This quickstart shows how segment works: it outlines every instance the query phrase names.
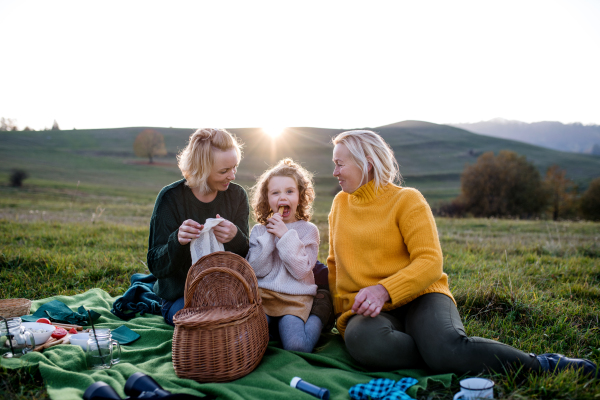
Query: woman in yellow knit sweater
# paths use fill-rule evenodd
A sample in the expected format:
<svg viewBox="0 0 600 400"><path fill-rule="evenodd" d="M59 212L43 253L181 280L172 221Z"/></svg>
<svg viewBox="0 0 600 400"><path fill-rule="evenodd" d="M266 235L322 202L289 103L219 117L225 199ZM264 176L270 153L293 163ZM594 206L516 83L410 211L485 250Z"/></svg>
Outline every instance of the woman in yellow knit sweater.
<svg viewBox="0 0 600 400"><path fill-rule="evenodd" d="M504 368L516 365L537 371L544 370L554 371L569 367L582 368L589 373L595 373L596 365L587 360L567 358L559 354L533 355L495 341L466 336L455 302L448 285L448 277L443 271L443 258L436 225L429 206L420 192L415 189L397 186L393 183L399 176L398 166L391 149L379 135L371 131L360 130L341 133L334 140L333 160L335 165L334 174L343 190L334 199L329 217L329 280L339 331L344 337L348 351L358 362L372 369L396 369L428 367L435 372L452 372L460 375L468 373L476 374L488 370L502 372Z"/></svg>

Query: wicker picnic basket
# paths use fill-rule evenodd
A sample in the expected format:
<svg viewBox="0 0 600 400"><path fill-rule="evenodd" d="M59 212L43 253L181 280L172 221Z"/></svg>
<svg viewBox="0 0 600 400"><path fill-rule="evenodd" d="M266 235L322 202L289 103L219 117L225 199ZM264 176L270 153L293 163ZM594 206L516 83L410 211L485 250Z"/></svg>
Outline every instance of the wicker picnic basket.
<svg viewBox="0 0 600 400"><path fill-rule="evenodd" d="M19 298L13 299L4 299L0 300L0 316L5 317L3 318L20 317L29 314L31 306L31 302L29 299Z"/></svg>
<svg viewBox="0 0 600 400"><path fill-rule="evenodd" d="M193 379L199 382L227 382L243 377L256 368L265 353L268 343L268 327L260 296L256 277L252 268L245 259L233 253L221 251L209 254L199 259L188 271L184 295L185 303L184 308L176 313L173 318L175 327L172 345L172 359L175 372L181 378Z"/></svg>

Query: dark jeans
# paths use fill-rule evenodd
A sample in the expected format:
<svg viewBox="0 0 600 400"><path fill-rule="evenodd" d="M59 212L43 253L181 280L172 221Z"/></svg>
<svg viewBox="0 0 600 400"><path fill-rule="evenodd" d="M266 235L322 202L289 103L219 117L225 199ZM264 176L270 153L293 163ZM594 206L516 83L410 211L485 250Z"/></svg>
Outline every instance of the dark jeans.
<svg viewBox="0 0 600 400"><path fill-rule="evenodd" d="M349 320L345 333L346 347L353 358L370 369L379 370L409 369L426 367L437 373L454 373L460 376L468 373L475 374L489 370L502 373L506 368L523 365L525 369L540 370L540 364L533 354L525 353L510 346L492 340L467 336L454 302L447 295L436 293L426 294L399 308L381 314L374 318L357 315Z"/></svg>
<svg viewBox="0 0 600 400"><path fill-rule="evenodd" d="M183 309L184 305L184 297L181 297L173 301L170 301L162 299L162 303L161 308L162 315L166 323L174 327L173 317L179 310Z"/></svg>

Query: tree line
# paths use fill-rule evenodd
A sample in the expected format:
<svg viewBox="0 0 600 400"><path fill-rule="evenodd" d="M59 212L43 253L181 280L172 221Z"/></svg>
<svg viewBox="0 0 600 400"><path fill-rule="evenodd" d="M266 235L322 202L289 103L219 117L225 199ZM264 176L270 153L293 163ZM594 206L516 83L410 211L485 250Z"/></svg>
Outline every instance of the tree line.
<svg viewBox="0 0 600 400"><path fill-rule="evenodd" d="M485 217L532 218L550 216L553 220L564 219L575 219L600 220L600 177L593 180L584 192L566 176L566 172L556 165L549 166L543 179L538 169L523 156L511 151L503 150L496 155L492 152L487 152L479 156L475 164L466 166L461 176L461 195L436 209L436 213L441 216L462 217L466 216Z"/></svg>
<svg viewBox="0 0 600 400"><path fill-rule="evenodd" d="M0 131L18 131L17 121L16 119L0 117ZM61 130L56 120L54 120L51 130ZM25 126L22 131L34 131L36 130L29 127L30 126ZM49 130L47 127L43 130Z"/></svg>
<svg viewBox="0 0 600 400"><path fill-rule="evenodd" d="M504 150L495 155L492 151L480 155L475 164L466 166L461 176L461 194L450 202L444 203L434 210L439 216L460 217L472 216L479 217L531 218L550 216L553 220L564 219L583 219L600 221L600 177L593 180L584 192L566 176L566 172L556 165L549 166L543 179L537 168L524 157L512 151ZM167 155L163 134L151 129L145 129L137 135L132 148L136 156L148 159L151 165L156 157ZM19 187L27 176L27 172L14 170L10 176L11 186ZM6 129L14 122L0 118L0 130L16 130L16 125L11 129ZM53 130L58 129L58 124L54 121Z"/></svg>

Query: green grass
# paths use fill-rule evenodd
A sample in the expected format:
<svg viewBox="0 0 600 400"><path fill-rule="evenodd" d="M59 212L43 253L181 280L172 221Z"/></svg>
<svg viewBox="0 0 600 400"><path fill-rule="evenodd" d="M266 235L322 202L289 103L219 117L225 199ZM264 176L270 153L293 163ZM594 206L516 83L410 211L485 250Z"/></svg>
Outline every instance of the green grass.
<svg viewBox="0 0 600 400"><path fill-rule="evenodd" d="M505 343L534 353L559 352L598 359L600 355L600 326L598 322L600 311L600 243L598 236L598 224L578 222L549 223L545 221L459 220L438 219L440 234L445 256L445 271L449 274L451 289L459 305L468 334L497 339Z"/></svg>
<svg viewBox="0 0 600 400"><path fill-rule="evenodd" d="M135 227L100 222L95 224L85 223L47 222L43 221L19 222L0 220L0 280L3 284L0 293L1 298L25 297L31 299L38 299L56 295L73 295L95 287L100 288L115 296L124 292L130 284L129 279L133 273L145 270L148 231L147 227ZM41 283L31 286L32 278Z"/></svg>

